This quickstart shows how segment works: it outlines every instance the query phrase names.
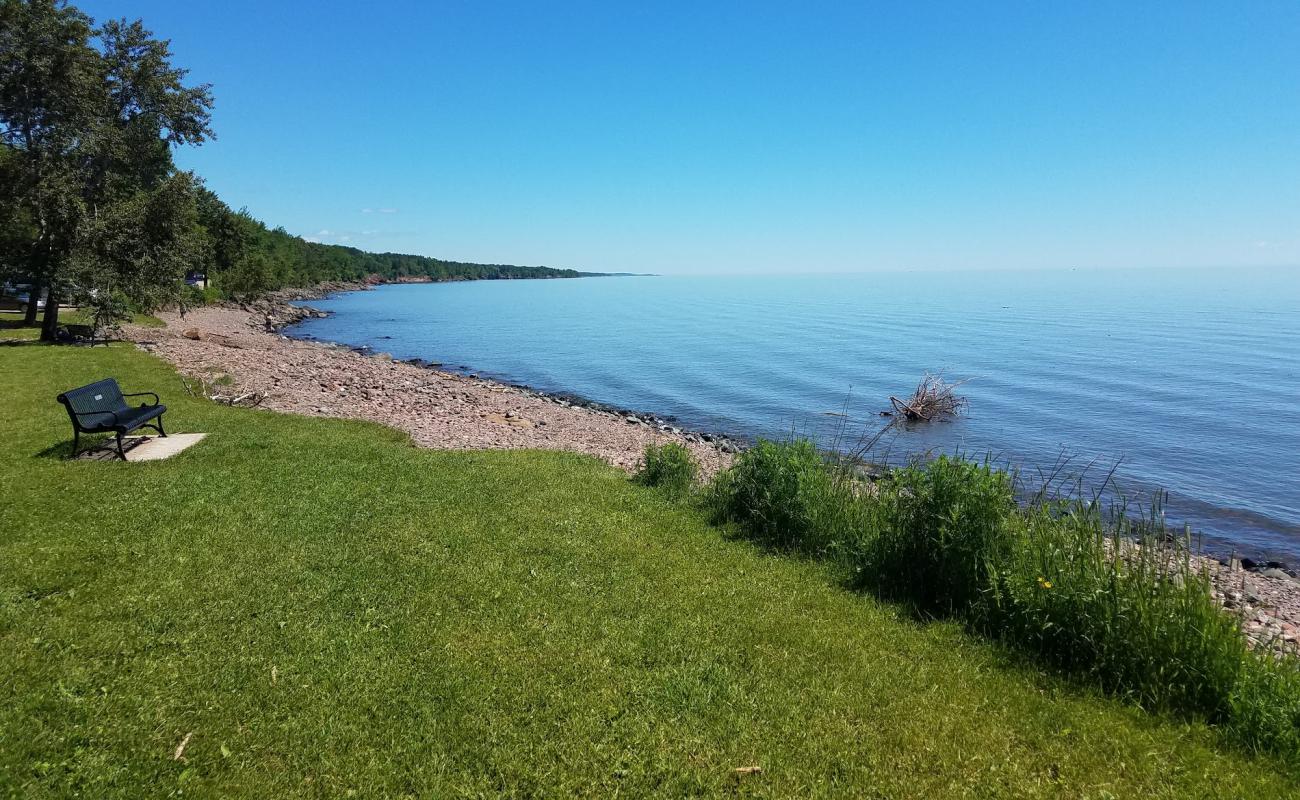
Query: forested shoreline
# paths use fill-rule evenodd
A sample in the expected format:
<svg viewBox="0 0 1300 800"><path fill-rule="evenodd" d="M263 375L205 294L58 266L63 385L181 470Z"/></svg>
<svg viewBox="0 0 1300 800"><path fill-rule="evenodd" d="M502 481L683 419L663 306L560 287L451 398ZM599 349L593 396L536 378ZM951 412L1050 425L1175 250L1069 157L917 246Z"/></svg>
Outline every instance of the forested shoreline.
<svg viewBox="0 0 1300 800"><path fill-rule="evenodd" d="M197 220L207 244L204 255L196 270L212 277L212 288L222 296L241 297L289 287L308 287L325 282L344 281L423 279L434 281L557 278L571 278L601 274L539 266L524 266L450 261L425 256L387 252L375 253L352 247L311 242L279 228L271 229L244 210L235 212L210 190L199 188Z"/></svg>

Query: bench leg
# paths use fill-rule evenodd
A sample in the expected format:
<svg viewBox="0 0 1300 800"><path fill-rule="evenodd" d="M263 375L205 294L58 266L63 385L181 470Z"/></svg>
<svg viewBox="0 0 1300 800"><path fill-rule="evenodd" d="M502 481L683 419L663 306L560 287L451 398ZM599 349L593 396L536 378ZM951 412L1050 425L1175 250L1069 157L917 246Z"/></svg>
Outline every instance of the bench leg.
<svg viewBox="0 0 1300 800"><path fill-rule="evenodd" d="M116 439L117 450L121 460L126 461L123 446L123 433L119 431L115 433Z"/></svg>
<svg viewBox="0 0 1300 800"><path fill-rule="evenodd" d="M71 459L76 459L78 455L79 445L79 430L74 430L74 444Z"/></svg>
<svg viewBox="0 0 1300 800"><path fill-rule="evenodd" d="M163 427L162 414L156 419L156 423L145 423L139 427L146 427L156 431L164 438L168 437Z"/></svg>

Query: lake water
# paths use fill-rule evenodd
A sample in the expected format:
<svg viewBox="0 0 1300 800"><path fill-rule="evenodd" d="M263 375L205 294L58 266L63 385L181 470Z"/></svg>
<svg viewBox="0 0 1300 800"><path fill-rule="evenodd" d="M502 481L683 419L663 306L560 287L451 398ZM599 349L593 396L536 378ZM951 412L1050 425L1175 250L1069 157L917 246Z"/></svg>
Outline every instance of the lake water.
<svg viewBox="0 0 1300 800"><path fill-rule="evenodd" d="M794 430L827 439L847 408L852 435L881 426L890 395L907 396L923 372L943 370L949 379L967 378L968 411L955 421L898 429L889 448L892 455L923 451L989 454L1032 471L1070 457L1068 470L1100 483L1112 466L1122 491L1140 498L1158 486L1168 490L1167 518L1203 531L1212 550L1300 557L1300 270L1168 271L1081 271L909 273L798 277L635 277L394 285L311 303L334 316L301 324L294 333L425 359L491 377L675 418L685 427L748 437L780 437Z"/></svg>

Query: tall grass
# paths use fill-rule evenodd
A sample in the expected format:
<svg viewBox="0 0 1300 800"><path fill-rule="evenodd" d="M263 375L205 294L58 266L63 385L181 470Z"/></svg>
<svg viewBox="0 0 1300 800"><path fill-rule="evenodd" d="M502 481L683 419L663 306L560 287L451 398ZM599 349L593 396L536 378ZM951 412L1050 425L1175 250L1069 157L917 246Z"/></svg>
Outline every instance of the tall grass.
<svg viewBox="0 0 1300 800"><path fill-rule="evenodd" d="M907 603L922 613L963 619L972 630L1001 641L1142 707L1206 720L1247 748L1274 751L1300 762L1300 659L1253 652L1236 620L1214 602L1208 575L1194 567L1190 542L1168 538L1158 513L1142 519L1102 512L1097 503L1078 499L1041 501L1023 508L1015 502L1014 477L987 464L949 456L895 470L876 484L863 484L842 464L825 461L810 441L760 442L715 479L707 494L716 516L765 544L838 560L861 589Z"/></svg>
<svg viewBox="0 0 1300 800"><path fill-rule="evenodd" d="M695 485L699 469L698 465L688 448L679 443L671 442L661 445L649 445L645 448L642 461L634 477L636 481L644 485L658 488L671 495L681 495L690 493Z"/></svg>
<svg viewBox="0 0 1300 800"><path fill-rule="evenodd" d="M1008 516L1005 525L1015 542L990 589L989 617L983 622L991 631L1067 669L1089 675L1105 688L1157 709L1192 709L1213 720L1226 719L1232 694L1249 649L1237 622L1213 602L1209 577L1193 567L1187 543L1165 540L1162 527L1120 517L1109 526L1095 507L1075 502L1059 507L1036 508Z"/></svg>
<svg viewBox="0 0 1300 800"><path fill-rule="evenodd" d="M944 456L926 465L916 465L895 471L874 497L864 501L881 508L883 521L875 531L859 538L854 559L859 581L885 595L909 601L923 611L950 614L978 605L990 586L990 576L1008 559L1011 549L1010 532L1003 522L1015 505L1010 476L987 465Z"/></svg>
<svg viewBox="0 0 1300 800"><path fill-rule="evenodd" d="M718 474L707 495L715 521L738 523L747 534L770 547L800 551L815 555L837 554L859 535L863 508L853 501L853 492L839 471L827 463L811 441L797 439L783 442L762 440L739 456L731 468Z"/></svg>

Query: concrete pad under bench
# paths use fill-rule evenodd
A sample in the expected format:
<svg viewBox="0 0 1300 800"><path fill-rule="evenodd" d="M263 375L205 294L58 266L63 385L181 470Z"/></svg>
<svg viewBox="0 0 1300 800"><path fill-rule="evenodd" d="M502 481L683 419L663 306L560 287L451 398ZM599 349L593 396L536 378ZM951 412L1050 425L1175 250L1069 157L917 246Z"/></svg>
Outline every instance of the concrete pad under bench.
<svg viewBox="0 0 1300 800"><path fill-rule="evenodd" d="M187 449L206 437L207 433L180 433L165 437L155 436L129 436L124 438L124 450L127 462L163 460ZM79 458L85 460L119 460L117 454L114 441L110 438L107 443L81 454Z"/></svg>

